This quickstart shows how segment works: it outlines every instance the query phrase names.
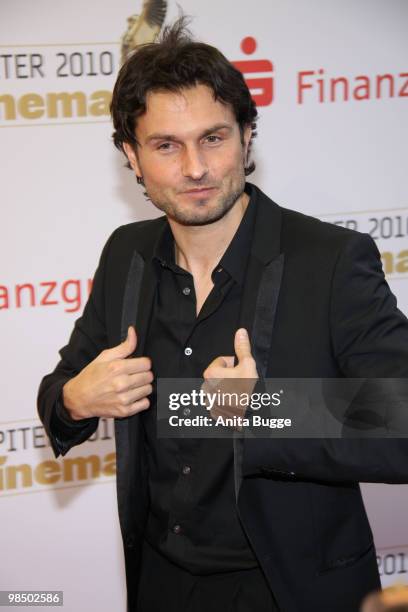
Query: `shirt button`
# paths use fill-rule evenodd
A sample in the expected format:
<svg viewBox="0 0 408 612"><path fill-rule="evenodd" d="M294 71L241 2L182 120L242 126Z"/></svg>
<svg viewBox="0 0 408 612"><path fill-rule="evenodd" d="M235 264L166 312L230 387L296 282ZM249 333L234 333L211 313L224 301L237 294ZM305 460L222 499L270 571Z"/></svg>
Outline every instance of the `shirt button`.
<svg viewBox="0 0 408 612"><path fill-rule="evenodd" d="M184 353L186 356L190 356L192 354L192 350L191 347L187 347L184 349Z"/></svg>
<svg viewBox="0 0 408 612"><path fill-rule="evenodd" d="M177 525L174 525L172 529L173 533L177 535L181 533L182 529L180 525L179 524L175 524Z"/></svg>
<svg viewBox="0 0 408 612"><path fill-rule="evenodd" d="M192 290L188 287L184 287L186 288L182 288L184 289L182 290L184 295L189 295L191 291Z"/></svg>
<svg viewBox="0 0 408 612"><path fill-rule="evenodd" d="M183 409L183 415L185 416L189 416L191 412L190 408L187 407Z"/></svg>
<svg viewBox="0 0 408 612"><path fill-rule="evenodd" d="M185 475L189 475L191 471L191 467L187 465L184 465L182 469L182 473Z"/></svg>

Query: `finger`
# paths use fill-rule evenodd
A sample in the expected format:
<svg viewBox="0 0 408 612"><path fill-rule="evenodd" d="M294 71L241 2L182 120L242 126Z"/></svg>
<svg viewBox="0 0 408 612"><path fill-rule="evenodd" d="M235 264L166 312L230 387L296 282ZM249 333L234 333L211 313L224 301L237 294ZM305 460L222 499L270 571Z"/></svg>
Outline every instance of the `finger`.
<svg viewBox="0 0 408 612"><path fill-rule="evenodd" d="M207 381L203 382L200 388L200 390L201 390L205 393L209 392L212 388L212 386L208 380L205 380Z"/></svg>
<svg viewBox="0 0 408 612"><path fill-rule="evenodd" d="M201 389L206 393L211 392L216 388L218 387L223 378L211 378L213 377L204 380L206 381L202 384Z"/></svg>
<svg viewBox="0 0 408 612"><path fill-rule="evenodd" d="M152 393L152 385L148 384L132 389L120 394L119 398L121 406L128 406L144 398Z"/></svg>
<svg viewBox="0 0 408 612"><path fill-rule="evenodd" d="M129 407L131 409L133 414L149 408L150 406L150 400L146 397L142 399L137 401Z"/></svg>
<svg viewBox="0 0 408 612"><path fill-rule="evenodd" d="M210 378L212 372L214 368L228 368L231 358L233 363L234 358L232 357L219 356L212 361L206 369L203 374L204 379L205 378Z"/></svg>
<svg viewBox="0 0 408 612"><path fill-rule="evenodd" d="M245 328L241 328L236 331L234 342L234 347L237 358L239 363L243 359L248 357L252 358L251 347L249 338L247 330Z"/></svg>
<svg viewBox="0 0 408 612"><path fill-rule="evenodd" d="M137 387L152 383L154 379L153 371L149 370L148 371L138 372L140 373L132 374L127 376L128 380L128 389L132 389Z"/></svg>
<svg viewBox="0 0 408 612"><path fill-rule="evenodd" d="M124 359L133 354L136 349L137 343L137 335L134 326L129 326L127 336L125 340L116 346L106 350L101 353L101 360L106 361L110 361L116 359Z"/></svg>
<svg viewBox="0 0 408 612"><path fill-rule="evenodd" d="M218 380L222 382L224 380L228 380L232 378L236 378L236 374L234 368L224 367L214 367L206 370L203 374L203 378L208 381Z"/></svg>
<svg viewBox="0 0 408 612"><path fill-rule="evenodd" d="M118 417L124 417L131 416L137 413L147 409L150 407L150 403L149 398L145 397L138 400L127 406L125 410L123 407L118 409Z"/></svg>
<svg viewBox="0 0 408 612"><path fill-rule="evenodd" d="M143 356L145 357L131 358L124 360L120 363L120 372L127 375L135 374L143 372L151 371L152 363L149 357Z"/></svg>
<svg viewBox="0 0 408 612"><path fill-rule="evenodd" d="M151 370L137 373L135 374L122 374L115 377L112 381L112 388L113 392L119 394L144 385L152 383L154 378L153 374Z"/></svg>

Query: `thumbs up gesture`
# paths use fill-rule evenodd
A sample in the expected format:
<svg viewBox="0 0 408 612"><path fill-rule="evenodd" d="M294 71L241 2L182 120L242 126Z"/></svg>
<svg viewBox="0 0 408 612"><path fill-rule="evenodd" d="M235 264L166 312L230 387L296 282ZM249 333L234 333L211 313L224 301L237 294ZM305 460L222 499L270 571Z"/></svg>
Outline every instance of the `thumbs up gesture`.
<svg viewBox="0 0 408 612"><path fill-rule="evenodd" d="M212 392L219 391L226 394L251 394L256 384L258 378L258 374L255 361L252 355L250 341L247 330L242 327L236 331L234 339L234 348L238 363L234 367L234 356L220 356L213 360L203 373L205 382L201 388L206 392ZM239 416L243 416L245 412L245 407L235 404L231 401L227 404L220 405L216 403L209 413L214 418L221 416L228 417Z"/></svg>
<svg viewBox="0 0 408 612"><path fill-rule="evenodd" d="M231 378L242 379L246 378L253 379L257 379L258 377L255 360L252 356L250 342L247 330L242 327L236 331L234 339L234 348L238 363L234 368L234 356L220 356L213 360L203 373L205 379Z"/></svg>
<svg viewBox="0 0 408 612"><path fill-rule="evenodd" d="M151 361L148 357L128 358L135 350L137 345L137 337L135 329L130 325L127 337L123 342L113 348L104 350L77 375L64 385L62 398L64 405L73 420L79 420L91 417L126 417L148 408L150 403L148 397L152 391L153 374L151 368Z"/></svg>

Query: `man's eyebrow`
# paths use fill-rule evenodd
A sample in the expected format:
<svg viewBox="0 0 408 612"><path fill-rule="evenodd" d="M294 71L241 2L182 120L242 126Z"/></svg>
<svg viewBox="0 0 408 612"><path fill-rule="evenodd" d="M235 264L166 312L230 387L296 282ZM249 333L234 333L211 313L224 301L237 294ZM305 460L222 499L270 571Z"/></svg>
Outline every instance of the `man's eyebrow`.
<svg viewBox="0 0 408 612"><path fill-rule="evenodd" d="M178 141L179 137L173 134L165 133L153 133L146 138L146 143L150 143L152 141L157 140L161 140ZM233 126L228 123L219 123L210 127L205 130L200 134L199 139L222 129L226 129L232 132Z"/></svg>

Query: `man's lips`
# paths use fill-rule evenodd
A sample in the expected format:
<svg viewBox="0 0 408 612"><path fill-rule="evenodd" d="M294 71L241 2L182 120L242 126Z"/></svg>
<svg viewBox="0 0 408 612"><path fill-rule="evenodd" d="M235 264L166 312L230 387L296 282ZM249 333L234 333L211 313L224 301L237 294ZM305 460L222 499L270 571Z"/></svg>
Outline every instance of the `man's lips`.
<svg viewBox="0 0 408 612"><path fill-rule="evenodd" d="M202 188L196 188L182 192L184 194L201 196L206 195L215 190L215 188L213 187L204 187Z"/></svg>

